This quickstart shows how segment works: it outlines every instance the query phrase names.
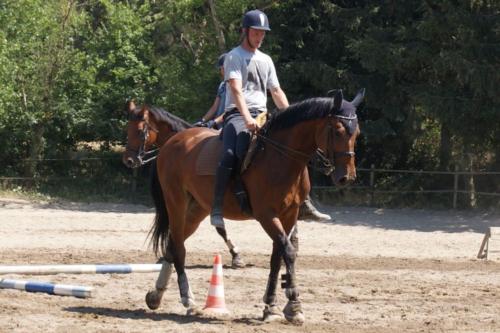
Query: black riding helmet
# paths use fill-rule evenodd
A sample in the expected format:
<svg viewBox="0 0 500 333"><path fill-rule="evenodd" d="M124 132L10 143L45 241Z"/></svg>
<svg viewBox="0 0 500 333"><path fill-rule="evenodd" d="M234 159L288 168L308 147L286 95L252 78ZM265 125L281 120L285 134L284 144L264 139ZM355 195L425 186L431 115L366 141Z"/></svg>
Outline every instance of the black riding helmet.
<svg viewBox="0 0 500 333"><path fill-rule="evenodd" d="M242 27L245 28L251 28L261 30L269 31L271 30L269 24L268 18L266 14L263 12L259 10L253 10L246 12L243 18Z"/></svg>

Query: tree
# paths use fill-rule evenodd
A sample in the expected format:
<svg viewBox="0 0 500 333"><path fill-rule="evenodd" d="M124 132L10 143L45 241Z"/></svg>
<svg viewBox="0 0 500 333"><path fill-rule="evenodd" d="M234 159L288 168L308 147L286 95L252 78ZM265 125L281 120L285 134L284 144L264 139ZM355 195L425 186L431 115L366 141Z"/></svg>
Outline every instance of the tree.
<svg viewBox="0 0 500 333"><path fill-rule="evenodd" d="M30 1L22 0L20 1L8 1L3 4L0 13L0 26L4 36L8 41L4 53L10 60L4 65L12 70L10 77L14 79L8 86L11 98L8 98L8 105L4 105L5 109L10 111L2 121L9 124L9 130L14 130L15 134L12 138L11 144L17 148L11 152L20 153L17 158L24 156L35 162L44 152L49 138L59 141L67 135L67 127L68 116L66 104L67 98L64 89L64 73L72 64L74 54L71 44L72 33L80 18L76 10L76 1ZM36 168L36 162L26 164L25 175L32 176Z"/></svg>

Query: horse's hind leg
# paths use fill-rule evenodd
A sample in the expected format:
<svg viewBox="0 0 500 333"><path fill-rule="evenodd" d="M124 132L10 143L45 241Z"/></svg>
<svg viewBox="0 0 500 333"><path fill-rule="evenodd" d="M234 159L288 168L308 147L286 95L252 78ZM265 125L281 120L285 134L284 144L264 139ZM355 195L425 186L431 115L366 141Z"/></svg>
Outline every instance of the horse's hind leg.
<svg viewBox="0 0 500 333"><path fill-rule="evenodd" d="M168 257L161 260L162 267L158 278L155 285L155 289L150 291L146 295L146 303L149 308L153 310L157 309L159 306L164 293L167 290L169 282L173 269L172 259L171 256L166 256ZM168 248L166 252L169 252Z"/></svg>
<svg viewBox="0 0 500 333"><path fill-rule="evenodd" d="M227 236L226 228L216 227L216 229L218 233L224 240L232 256L232 267L235 268L241 268L245 267L245 264L239 253L238 249Z"/></svg>
<svg viewBox="0 0 500 333"><path fill-rule="evenodd" d="M171 238L173 260L178 276L178 282L181 300L181 302L188 310L188 314L196 310L196 305L193 294L190 287L185 269L185 263L186 251L184 243L186 239L194 233L203 219L208 215L208 211L204 210L195 200L190 194L184 194L181 200L179 195L173 203L176 208L172 215L172 221L177 221L182 222L177 224L171 223Z"/></svg>
<svg viewBox="0 0 500 333"><path fill-rule="evenodd" d="M185 239L184 226L184 216L180 216L176 218L180 218L182 222L180 226L172 225L170 239L172 243L172 252L174 264L178 277L178 283L181 301L185 308L191 308L196 305L193 294L190 287L187 275L185 269L185 263L186 251L184 243ZM173 217L172 221L177 221Z"/></svg>

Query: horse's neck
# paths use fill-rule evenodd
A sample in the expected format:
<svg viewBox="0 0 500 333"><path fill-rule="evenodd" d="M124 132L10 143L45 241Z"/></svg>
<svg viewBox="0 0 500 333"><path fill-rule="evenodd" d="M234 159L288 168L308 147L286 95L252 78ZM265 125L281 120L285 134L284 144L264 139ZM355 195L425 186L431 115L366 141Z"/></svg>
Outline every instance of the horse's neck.
<svg viewBox="0 0 500 333"><path fill-rule="evenodd" d="M156 142L156 145L160 147L172 136L176 134L177 132L172 130L172 127L168 122L164 121L158 121L155 119L154 123L151 124L158 130Z"/></svg>
<svg viewBox="0 0 500 333"><path fill-rule="evenodd" d="M297 124L291 128L279 130L269 136L270 140L278 143L284 147L284 151L288 151L290 154L303 157L308 156L312 156L316 149L315 134L316 127L320 124L321 120L309 120Z"/></svg>
<svg viewBox="0 0 500 333"><path fill-rule="evenodd" d="M266 155L265 159L272 169L277 168L280 170L287 170L287 172L292 178L301 174L303 170L306 166L317 147L314 136L316 126L319 124L319 120L312 120L310 121L305 121L287 129L277 130L269 135L269 141L265 147Z"/></svg>

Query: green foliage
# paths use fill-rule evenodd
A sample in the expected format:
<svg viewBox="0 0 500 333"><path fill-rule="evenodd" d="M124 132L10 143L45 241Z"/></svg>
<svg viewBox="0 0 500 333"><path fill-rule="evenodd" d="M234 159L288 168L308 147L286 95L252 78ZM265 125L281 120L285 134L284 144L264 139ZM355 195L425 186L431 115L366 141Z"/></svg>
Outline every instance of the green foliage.
<svg viewBox="0 0 500 333"><path fill-rule="evenodd" d="M0 140L2 144L0 174L7 175L44 173L48 171L20 160L69 156L79 141L100 141L104 150L115 142L124 142L126 121L122 108L127 98L160 106L190 121L200 117L212 103L220 79L214 64L221 52L229 50L239 43L239 29L243 13L248 9L261 8L268 14L272 30L266 37L262 50L274 58L281 83L290 100L295 101L314 96L324 96L330 89L343 88L347 98L352 98L360 87L366 87L366 102L359 112L363 134L358 143L358 166L365 167L442 169L463 168L471 153L475 168L498 169L500 165L499 87L500 83L500 3L493 1L411 0L401 3L382 1L360 1L294 0L290 1L202 0L99 0L79 1L5 0L0 2Z"/></svg>

